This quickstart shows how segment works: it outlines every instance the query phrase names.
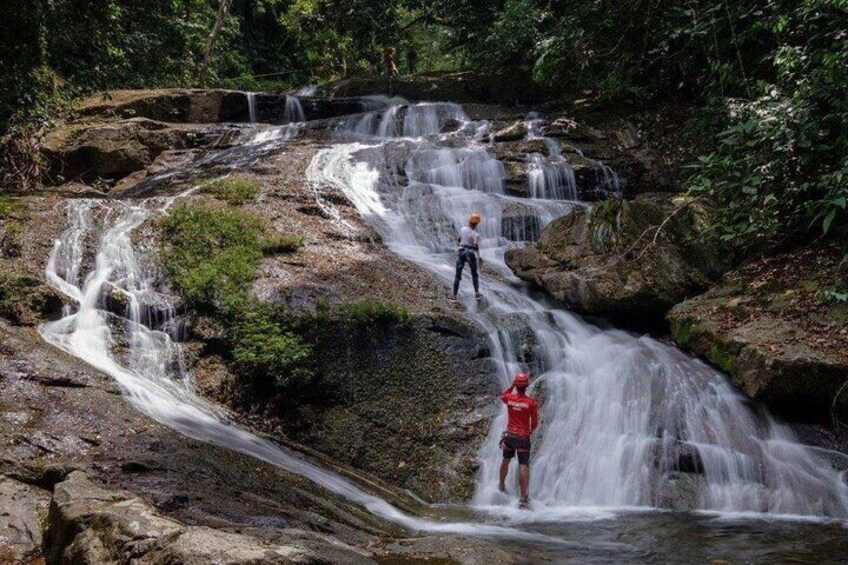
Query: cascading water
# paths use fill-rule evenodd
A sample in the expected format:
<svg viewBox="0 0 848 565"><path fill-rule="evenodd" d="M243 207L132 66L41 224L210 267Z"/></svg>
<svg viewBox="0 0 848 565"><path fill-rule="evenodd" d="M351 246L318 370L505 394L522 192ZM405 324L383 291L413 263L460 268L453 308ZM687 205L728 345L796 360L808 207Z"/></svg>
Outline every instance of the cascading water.
<svg viewBox="0 0 848 565"><path fill-rule="evenodd" d="M540 129L541 120L535 113L531 113L524 122L527 133L526 139L530 140L539 139L543 140L548 150L548 157L538 153L531 153L527 156L528 166L528 180L531 198L566 200L574 200L578 199L575 173L571 166L564 158L559 143L552 139L542 136Z"/></svg>
<svg viewBox="0 0 848 565"><path fill-rule="evenodd" d="M256 93L252 92L248 92L246 95L248 105L249 121L253 124L257 123Z"/></svg>
<svg viewBox="0 0 848 565"><path fill-rule="evenodd" d="M183 368L181 347L175 339L180 325L173 323L174 308L156 290L157 271L153 263L135 250L132 235L149 217L166 212L176 198L150 198L143 203L95 201L83 198L69 203L69 226L54 244L47 265L47 280L79 305L60 320L42 325L39 332L47 342L77 357L114 378L129 401L141 412L189 437L243 453L307 478L330 491L364 507L374 514L413 530L557 542L545 536L495 525L455 522L436 523L405 514L386 501L364 491L349 481L235 425L222 412L196 395ZM108 294L115 291L127 297L126 317L110 312L103 308ZM87 275L81 275L86 267L86 243L101 232L93 265ZM151 321L162 330L149 327Z"/></svg>
<svg viewBox="0 0 848 565"><path fill-rule="evenodd" d="M285 100L285 118L288 123L297 123L306 121L305 114L301 102L297 96L290 95L286 95Z"/></svg>
<svg viewBox="0 0 848 565"><path fill-rule="evenodd" d="M383 138L393 138L404 137L415 138L439 134L452 125L454 129L470 122L459 104L422 102L412 104L401 98L369 97L365 103L372 108L363 115L352 119L345 120L341 130L351 132L359 136Z"/></svg>
<svg viewBox="0 0 848 565"><path fill-rule="evenodd" d="M760 512L840 518L848 517L848 493L842 478L811 449L797 443L789 429L751 410L720 373L653 339L598 328L530 297L505 264L502 256L508 248L537 239L542 226L582 204L551 198L517 198L504 194L502 165L479 142L488 124L469 122L460 107L451 104L445 112L424 118L394 110L386 141L373 139L382 133L377 126L367 128L368 143L339 144L318 152L306 174L320 204L332 208L321 196L322 187L328 183L344 191L364 217L375 225L391 249L449 284L452 278L456 231L471 211L483 213L484 303L471 300L466 286L460 298L470 316L488 331L501 385L506 385L513 370L529 367L536 376L534 391L544 390L543 427L535 442L531 495L535 502L531 513L512 510L514 501L496 491L497 443L506 418L501 410L480 453L481 470L474 500L475 508L522 523L611 514L596 508L660 506L663 493L679 487L666 476L679 465L681 449L696 449L703 472L692 483L697 508L722 512ZM432 522L409 516L343 478L233 424L219 410L195 395L183 367L173 302L157 292L156 264L134 248L132 233L150 218L166 212L174 199L155 198L143 202L78 200L69 203L69 225L51 251L46 270L48 282L79 305L66 309L62 319L40 327L44 339L114 377L131 403L147 415L189 437L244 453L303 476L385 518L415 530L551 541L548 537L515 529L477 523ZM251 163L277 149L281 141L257 140L254 135L241 146L208 157L225 170ZM107 312L107 295L117 292L126 300L126 315ZM97 239L93 266L85 250ZM380 124L387 113L373 112Z"/></svg>
<svg viewBox="0 0 848 565"><path fill-rule="evenodd" d="M502 261L503 253L511 244L501 219L516 199L505 199L498 187L492 158L468 159L468 155L489 155L469 139L460 149L435 146L431 138L399 142L341 145L326 149L316 157L306 176L314 186L330 184L344 190L362 215L381 232L384 242L399 255L430 270L447 284L452 279L456 232L471 212L482 213L485 303L478 304L466 294L461 298L471 317L488 330L502 385L507 386L511 372L529 366L536 375L534 390L544 392L541 432L535 442L531 497L534 501L533 520L548 520L573 514L575 507L656 507L669 492L682 489L671 472L680 466L680 452L696 449L702 469L686 487L692 490L697 509L722 512L746 512L848 518L848 489L842 477L811 449L797 443L788 428L752 410L721 373L656 340L614 330L602 330L569 313L549 307L529 296ZM512 499L497 492L498 440L506 422L502 412L479 454L482 467L474 501L478 508L506 514ZM525 199L539 226L563 211L563 203L549 200ZM380 172L397 170L403 161L404 177ZM406 157L398 161L399 143L406 147Z"/></svg>

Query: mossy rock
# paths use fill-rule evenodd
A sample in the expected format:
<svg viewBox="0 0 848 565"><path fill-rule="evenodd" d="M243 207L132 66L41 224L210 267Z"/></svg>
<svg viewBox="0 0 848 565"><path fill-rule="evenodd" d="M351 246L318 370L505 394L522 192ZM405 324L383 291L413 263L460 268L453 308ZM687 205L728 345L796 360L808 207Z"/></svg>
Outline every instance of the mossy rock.
<svg viewBox="0 0 848 565"><path fill-rule="evenodd" d="M0 273L0 315L19 325L29 326L36 325L46 320L59 318L65 303L65 297L51 287L44 284L39 280L29 276L10 273Z"/></svg>

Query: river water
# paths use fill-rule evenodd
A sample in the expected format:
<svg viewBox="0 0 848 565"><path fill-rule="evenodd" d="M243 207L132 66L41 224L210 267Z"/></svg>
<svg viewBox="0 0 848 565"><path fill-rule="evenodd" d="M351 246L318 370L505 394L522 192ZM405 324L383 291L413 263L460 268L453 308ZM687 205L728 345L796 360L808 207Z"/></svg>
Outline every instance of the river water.
<svg viewBox="0 0 848 565"><path fill-rule="evenodd" d="M648 337L598 327L531 295L503 263L505 250L534 240L545 223L583 203L573 201L573 176L559 155L533 155L527 165L534 198L518 198L505 194L503 166L487 150L488 124L469 121L457 104L417 104L378 99L373 112L340 123L337 141L318 153L305 174L321 206L332 207L321 195L328 185L343 190L396 254L425 268L448 286L453 276L455 233L472 211L483 215L483 302L472 299L468 279L459 299L468 316L487 330L500 384L505 387L514 371L528 368L535 376L531 392L543 394L542 429L534 441L530 511L517 510L515 496L496 491L497 443L506 421L501 409L480 452L481 472L470 508L429 508L439 521L410 516L341 477L231 423L223 413L194 394L181 360L180 331L169 296L158 295L157 272L148 249L138 249L131 235L150 218L165 213L176 197L104 202L80 199L69 204L69 226L56 242L47 263L47 280L78 303L65 317L40 328L44 339L114 377L131 403L146 414L188 436L251 455L308 478L383 517L413 530L460 533L501 539L533 561L678 561L713 558L760 561L788 555L828 560L848 548L841 522L848 517L848 491L843 476L815 451L798 443L789 429L746 402L722 374L670 346ZM245 143L259 153L286 139L265 132ZM128 306L124 317L103 308L109 293L120 293ZM97 251L93 262L85 257L86 241L94 241ZM800 536L805 540L801 548L791 539Z"/></svg>

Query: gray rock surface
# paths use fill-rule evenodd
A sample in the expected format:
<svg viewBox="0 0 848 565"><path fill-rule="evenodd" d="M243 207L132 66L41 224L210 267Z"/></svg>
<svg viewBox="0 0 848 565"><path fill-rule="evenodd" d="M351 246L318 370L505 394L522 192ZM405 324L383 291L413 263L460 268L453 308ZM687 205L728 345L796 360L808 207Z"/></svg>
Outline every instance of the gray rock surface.
<svg viewBox="0 0 848 565"><path fill-rule="evenodd" d="M106 489L89 480L83 472L75 471L63 482L56 485L49 515L45 546L49 563L67 563L91 565L106 563L128 563L221 564L360 563L372 561L367 554L340 543L331 544L319 536L300 531L292 535L285 533L273 542L247 535L199 526L191 526L163 516L144 500L128 492Z"/></svg>
<svg viewBox="0 0 848 565"><path fill-rule="evenodd" d="M50 496L44 491L4 476L0 474L0 563L24 563L35 561L41 554L42 535L41 522L46 510L46 502Z"/></svg>
<svg viewBox="0 0 848 565"><path fill-rule="evenodd" d="M661 322L668 309L682 300L703 290L729 266L729 256L716 245L705 245L701 240L701 228L707 209L662 195L644 194L631 201L607 201L587 209L578 209L546 226L538 243L534 246L508 251L506 261L519 277L545 290L577 312L606 316L631 325L649 325Z"/></svg>

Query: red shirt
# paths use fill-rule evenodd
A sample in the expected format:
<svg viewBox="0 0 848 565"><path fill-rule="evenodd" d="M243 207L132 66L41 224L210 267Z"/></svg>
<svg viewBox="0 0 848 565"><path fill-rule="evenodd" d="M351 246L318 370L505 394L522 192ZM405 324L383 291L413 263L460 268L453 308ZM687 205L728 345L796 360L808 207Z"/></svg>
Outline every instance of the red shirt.
<svg viewBox="0 0 848 565"><path fill-rule="evenodd" d="M533 398L517 392L513 392L512 387L502 393L502 401L507 405L508 411L508 423L507 432L516 436L529 438L532 432L537 428L539 423L538 412L538 404Z"/></svg>

